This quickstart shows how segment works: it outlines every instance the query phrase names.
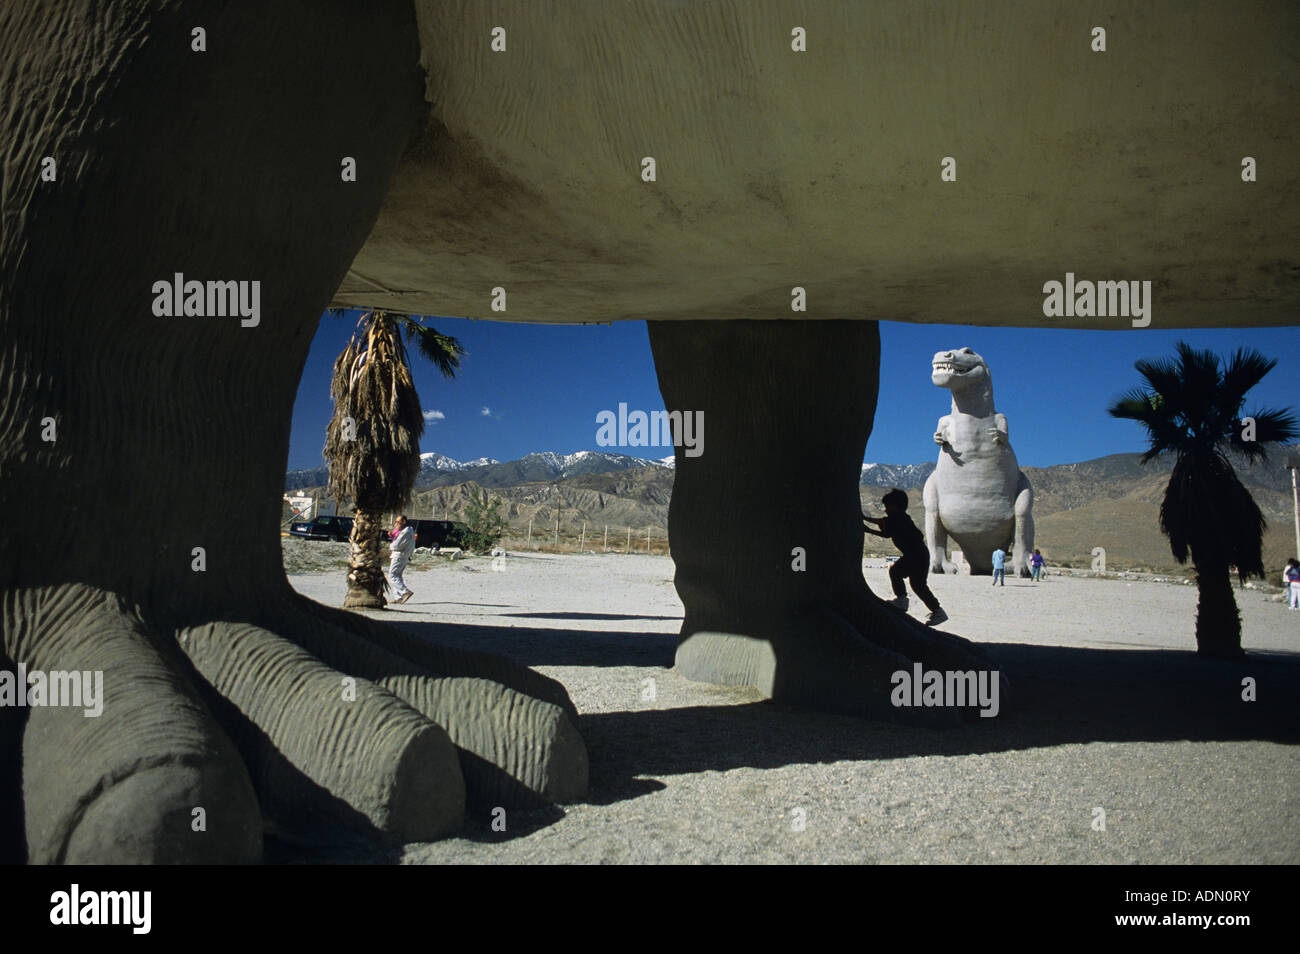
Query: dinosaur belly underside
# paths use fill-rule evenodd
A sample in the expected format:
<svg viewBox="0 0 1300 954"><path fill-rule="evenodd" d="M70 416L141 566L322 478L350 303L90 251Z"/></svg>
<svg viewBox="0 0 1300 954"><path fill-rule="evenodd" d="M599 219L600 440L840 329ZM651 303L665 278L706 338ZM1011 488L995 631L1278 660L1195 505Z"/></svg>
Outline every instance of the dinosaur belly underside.
<svg viewBox="0 0 1300 954"><path fill-rule="evenodd" d="M949 535L960 543L963 537L973 535L998 534L1004 544L1010 537L1014 523L1013 500L1009 497L1001 497L993 494L964 493L941 497L940 518Z"/></svg>
<svg viewBox="0 0 1300 954"><path fill-rule="evenodd" d="M1021 476L1015 454L1009 446L991 447L984 444L964 448L961 442L942 451L932 480L936 482L938 518L951 550L960 550L973 572L981 574L991 571L992 552L1000 547L1010 551L1017 535L1016 506Z"/></svg>
<svg viewBox="0 0 1300 954"><path fill-rule="evenodd" d="M1125 53L1094 54L1071 0L1013 0L980 4L641 0L553 5L508 0L489 4L418 0L416 7L428 116L422 135L405 155L370 236L334 299L336 304L513 321L607 321L612 319L831 318L1042 326L1045 282L1072 269L1082 280L1160 276L1166 309L1156 302L1155 321L1187 325L1287 324L1300 297L1288 267L1300 216L1296 148L1294 52L1300 31L1291 0L1237 4L1231 30L1207 29L1199 7L1176 0L1124 5ZM1268 190L1244 187L1219 148L1202 148L1207 128L1217 143L1267 144L1273 153ZM1129 317L1052 317L1054 326L1131 328ZM1106 64L1141 49L1141 76ZM808 312L792 312L791 287L807 289ZM941 161L952 152L957 181L942 181ZM806 32L806 52L791 44L795 26Z"/></svg>

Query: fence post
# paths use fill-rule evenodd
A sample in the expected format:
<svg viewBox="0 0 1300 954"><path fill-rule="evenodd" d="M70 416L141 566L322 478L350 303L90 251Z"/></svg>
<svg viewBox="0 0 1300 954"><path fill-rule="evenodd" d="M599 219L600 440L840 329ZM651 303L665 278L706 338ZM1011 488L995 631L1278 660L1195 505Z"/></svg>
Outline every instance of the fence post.
<svg viewBox="0 0 1300 954"><path fill-rule="evenodd" d="M603 552L608 552L608 525L605 525L604 534L604 539Z"/></svg>
<svg viewBox="0 0 1300 954"><path fill-rule="evenodd" d="M582 553L585 546L585 534L587 523L584 519L582 531L580 539L579 553Z"/></svg>

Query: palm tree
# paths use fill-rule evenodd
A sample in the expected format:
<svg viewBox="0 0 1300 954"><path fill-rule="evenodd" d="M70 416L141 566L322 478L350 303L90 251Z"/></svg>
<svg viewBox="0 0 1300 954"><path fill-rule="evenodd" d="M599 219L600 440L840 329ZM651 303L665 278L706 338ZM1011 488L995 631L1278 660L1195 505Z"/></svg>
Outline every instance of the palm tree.
<svg viewBox="0 0 1300 954"><path fill-rule="evenodd" d="M329 466L329 493L338 499L350 498L355 506L345 607L381 607L386 605L382 515L407 506L420 464L418 441L424 430L424 420L401 331L446 378L453 378L464 351L458 340L421 324L416 317L374 309L362 314L349 344L335 362L330 394L336 406L328 427L324 454Z"/></svg>
<svg viewBox="0 0 1300 954"><path fill-rule="evenodd" d="M1242 656L1240 620L1229 576L1229 565L1237 565L1241 577L1264 576L1262 541L1265 522L1259 507L1237 477L1224 451L1230 449L1253 463L1266 459L1266 444L1292 441L1297 435L1297 421L1288 408L1253 411L1253 433L1240 417L1246 394L1277 364L1253 349L1238 349L1225 363L1211 351L1198 351L1181 341L1176 345L1177 359L1141 360L1134 365L1147 384L1131 390L1109 407L1111 416L1137 421L1146 428L1150 444L1142 463L1168 452L1177 455L1160 511L1160 528L1170 540L1172 554L1179 563L1186 563L1189 555L1196 570L1198 593L1196 637L1199 654L1223 658Z"/></svg>

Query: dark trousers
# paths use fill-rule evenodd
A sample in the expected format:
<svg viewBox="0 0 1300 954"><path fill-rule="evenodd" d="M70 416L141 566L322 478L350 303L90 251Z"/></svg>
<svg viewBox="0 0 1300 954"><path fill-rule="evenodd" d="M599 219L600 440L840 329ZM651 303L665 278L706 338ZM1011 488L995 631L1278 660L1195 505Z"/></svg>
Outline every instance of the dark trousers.
<svg viewBox="0 0 1300 954"><path fill-rule="evenodd" d="M905 579L910 583L912 590L916 595L931 612L939 611L940 604L927 585L928 567L928 560L912 561L901 558L891 564L888 571L893 591L896 597L905 597L907 593L904 583Z"/></svg>

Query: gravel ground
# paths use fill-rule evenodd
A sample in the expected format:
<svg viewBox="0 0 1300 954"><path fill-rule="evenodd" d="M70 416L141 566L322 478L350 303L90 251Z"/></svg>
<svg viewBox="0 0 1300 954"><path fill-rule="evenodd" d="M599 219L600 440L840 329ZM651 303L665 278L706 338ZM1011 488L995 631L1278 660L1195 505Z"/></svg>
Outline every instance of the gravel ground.
<svg viewBox="0 0 1300 954"><path fill-rule="evenodd" d="M452 562L418 554L406 580L416 593L410 602L374 614L441 642L504 653L563 682L578 708L593 767L586 803L509 815L505 832L491 832L488 815L468 819L460 837L405 847L402 862L539 863L556 862L1297 863L1300 857L1300 615L1252 591L1238 592L1249 659L1240 663L1205 662L1194 657L1195 587L1054 576L1039 585L1017 579L993 588L987 578L937 577L931 585L952 618L943 628L987 645L1010 675L1016 697L998 717L942 732L821 714L763 701L753 691L688 682L670 669L683 608L672 585L673 564L664 556L511 554L497 573L485 557ZM341 571L290 575L298 591L328 604L340 604L346 587ZM870 560L863 571L874 592L888 594L884 564ZM1258 702L1242 702L1242 679L1256 679Z"/></svg>

